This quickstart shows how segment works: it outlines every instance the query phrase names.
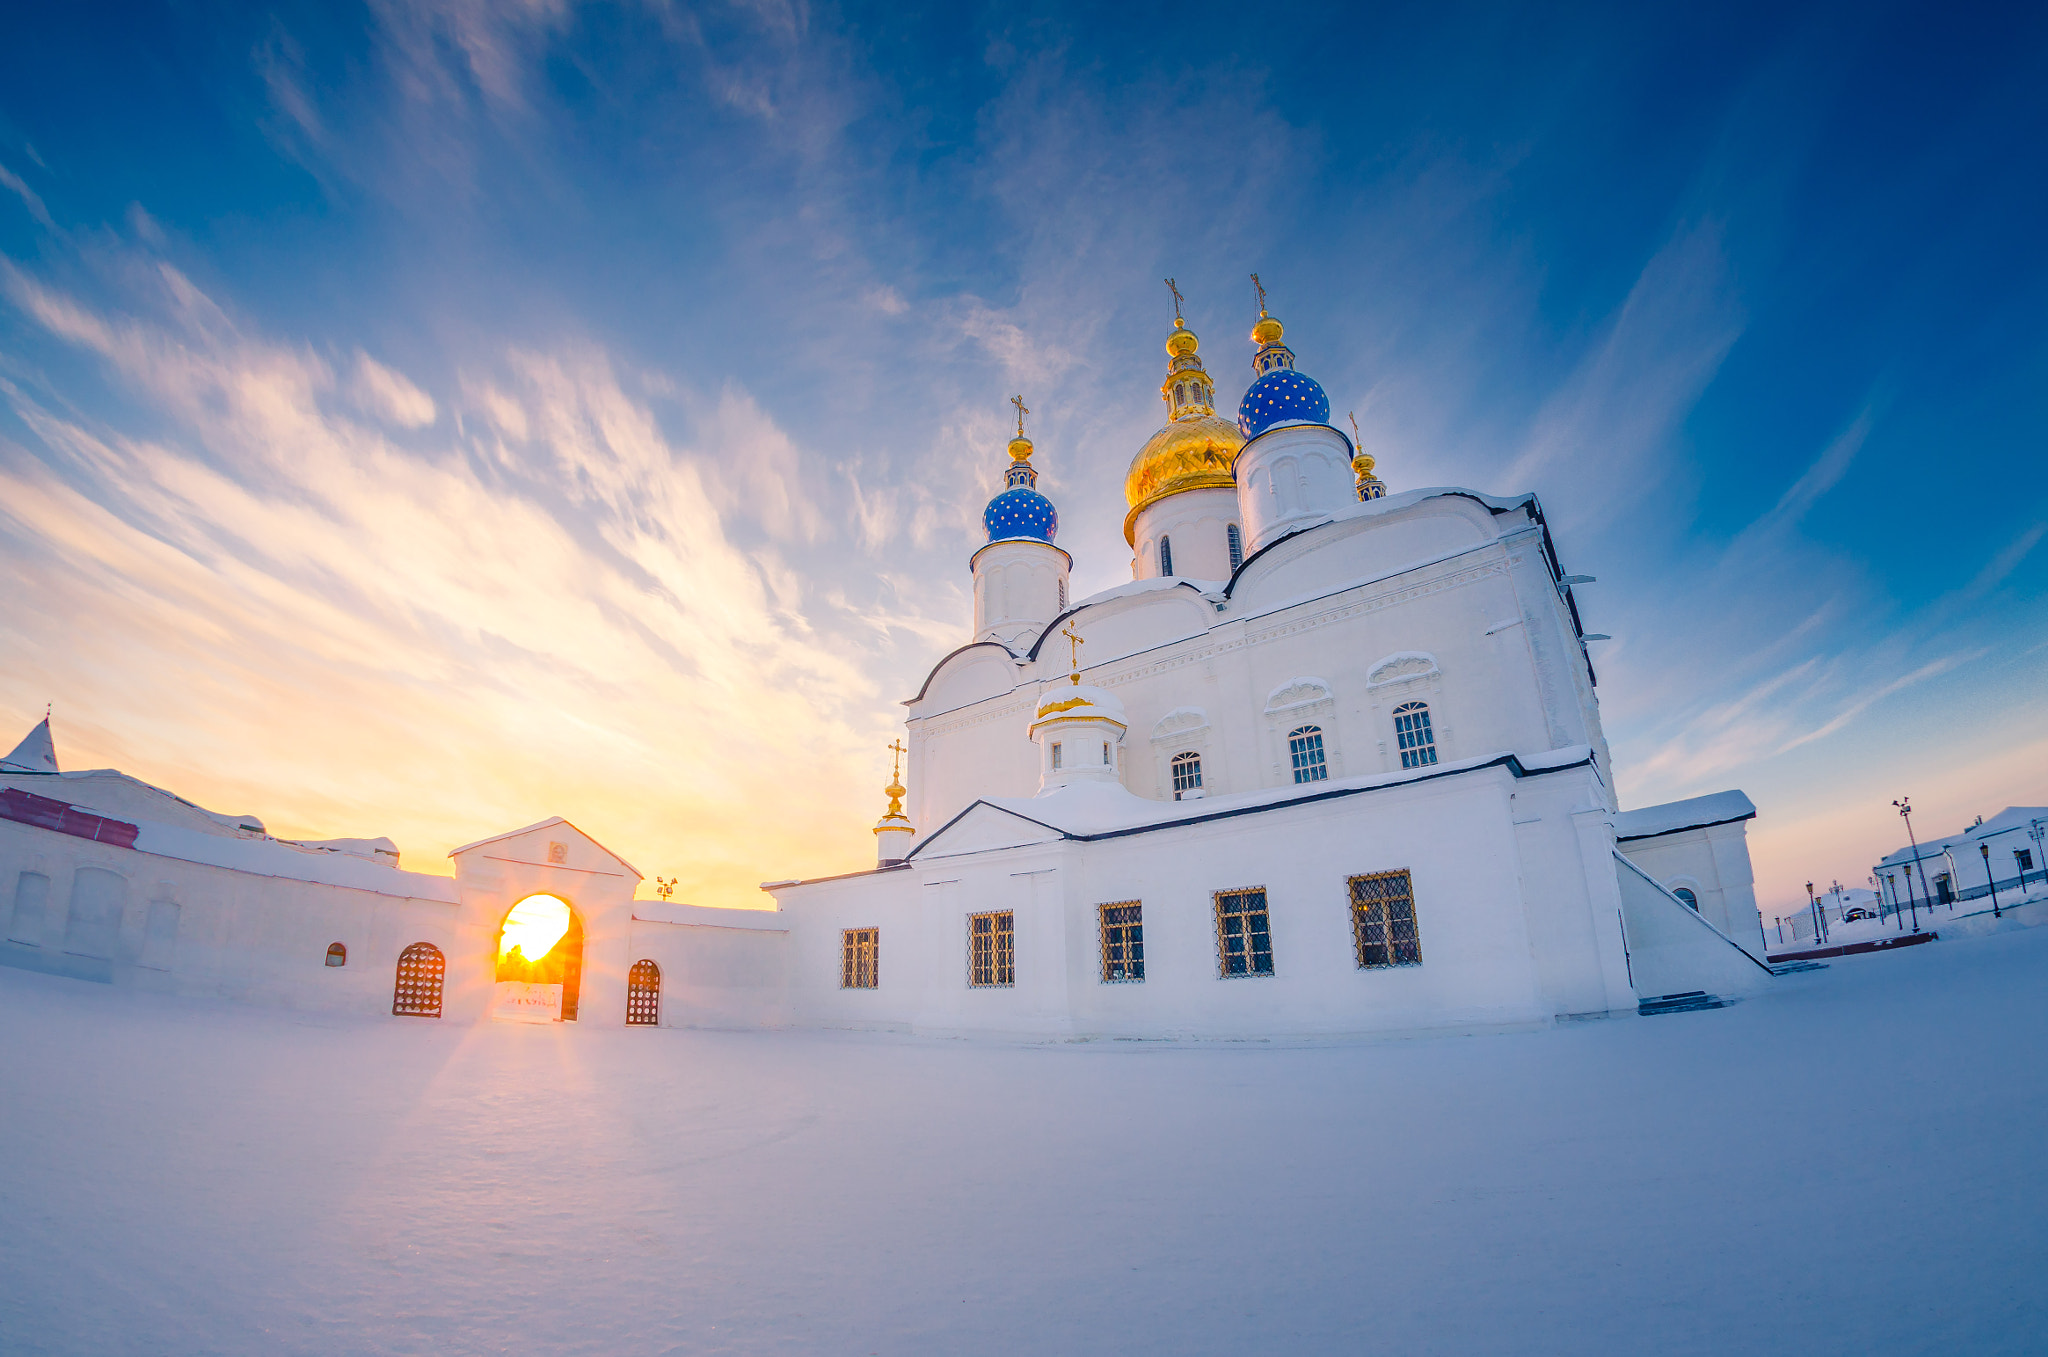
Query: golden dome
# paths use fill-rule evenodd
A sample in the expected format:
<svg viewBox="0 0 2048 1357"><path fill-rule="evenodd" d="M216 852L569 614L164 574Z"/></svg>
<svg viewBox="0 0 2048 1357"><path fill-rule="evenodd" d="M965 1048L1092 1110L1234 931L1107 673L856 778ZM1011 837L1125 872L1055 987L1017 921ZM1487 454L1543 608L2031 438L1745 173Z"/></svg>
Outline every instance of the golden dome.
<svg viewBox="0 0 2048 1357"><path fill-rule="evenodd" d="M1009 455L1017 462L1027 461L1033 452L1033 445L1031 441L1021 435L1012 439L1008 445Z"/></svg>
<svg viewBox="0 0 2048 1357"><path fill-rule="evenodd" d="M1196 334L1177 321L1175 330L1171 333L1166 344L1167 353L1174 357L1181 357L1196 352L1200 343Z"/></svg>
<svg viewBox="0 0 2048 1357"><path fill-rule="evenodd" d="M1263 314L1251 333L1251 339L1261 346L1277 342L1282 338L1283 330L1281 322L1276 318Z"/></svg>
<svg viewBox="0 0 2048 1357"><path fill-rule="evenodd" d="M1134 525L1137 514L1149 505L1172 494L1206 488L1235 489L1232 465L1245 440L1235 425L1210 413L1172 421L1152 436L1133 459L1126 477L1126 496L1130 509L1125 525L1126 540L1134 545Z"/></svg>

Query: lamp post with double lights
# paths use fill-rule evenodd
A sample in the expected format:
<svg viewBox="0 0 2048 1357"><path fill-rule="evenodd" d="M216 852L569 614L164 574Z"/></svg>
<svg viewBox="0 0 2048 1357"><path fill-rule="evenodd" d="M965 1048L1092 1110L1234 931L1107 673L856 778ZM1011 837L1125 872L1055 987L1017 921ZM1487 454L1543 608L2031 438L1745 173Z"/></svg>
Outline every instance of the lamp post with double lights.
<svg viewBox="0 0 2048 1357"><path fill-rule="evenodd" d="M1904 865L1904 869L1908 885L1909 906L1912 912L1913 933L1920 931L1917 916L1917 898L1914 893L1913 880L1913 869L1918 860L1917 841L1911 826L1911 817L1910 797L1902 797L1892 803L1905 821L1914 860Z"/></svg>
<svg viewBox="0 0 2048 1357"><path fill-rule="evenodd" d="M1987 843L1980 840L1979 845L1987 875L1987 880L1993 905L1994 918L2002 918L2002 914L1999 906L1994 875L1991 868L1989 847Z"/></svg>

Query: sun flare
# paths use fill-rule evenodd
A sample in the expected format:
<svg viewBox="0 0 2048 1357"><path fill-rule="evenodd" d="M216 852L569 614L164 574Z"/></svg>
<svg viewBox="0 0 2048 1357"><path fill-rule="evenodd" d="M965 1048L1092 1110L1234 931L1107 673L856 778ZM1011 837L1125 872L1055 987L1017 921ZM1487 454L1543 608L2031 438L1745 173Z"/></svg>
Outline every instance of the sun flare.
<svg viewBox="0 0 2048 1357"><path fill-rule="evenodd" d="M504 960L516 946L527 961L537 961L546 956L567 931L570 923L570 910L566 904L553 896L538 894L521 899L506 916L501 933L499 960Z"/></svg>

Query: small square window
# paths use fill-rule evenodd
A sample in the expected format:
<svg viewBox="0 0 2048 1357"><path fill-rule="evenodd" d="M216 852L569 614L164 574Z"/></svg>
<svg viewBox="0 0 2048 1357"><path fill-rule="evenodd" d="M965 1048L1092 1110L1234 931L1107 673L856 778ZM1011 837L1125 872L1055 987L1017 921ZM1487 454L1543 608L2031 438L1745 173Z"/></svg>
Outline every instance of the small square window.
<svg viewBox="0 0 2048 1357"><path fill-rule="evenodd" d="M1215 893L1215 903L1220 972L1223 976L1254 975L1272 975L1273 964L1266 893L1262 887Z"/></svg>
<svg viewBox="0 0 2048 1357"><path fill-rule="evenodd" d="M1051 769L1058 772L1062 767L1062 745L1058 742L1054 742L1050 748Z"/></svg>
<svg viewBox="0 0 2048 1357"><path fill-rule="evenodd" d="M1411 873L1407 869L1354 876L1348 882L1350 894L1357 964L1359 968L1418 965L1421 961Z"/></svg>
<svg viewBox="0 0 2048 1357"><path fill-rule="evenodd" d="M1144 962L1141 903L1136 901L1099 905L1101 960L1101 978L1104 983L1131 983L1144 981Z"/></svg>
<svg viewBox="0 0 2048 1357"><path fill-rule="evenodd" d="M1014 957L1014 914L1008 911L969 915L970 941L970 985L974 987L1009 987L1015 984Z"/></svg>
<svg viewBox="0 0 2048 1357"><path fill-rule="evenodd" d="M871 989L878 987L878 928L844 929L842 957L842 988L856 988Z"/></svg>

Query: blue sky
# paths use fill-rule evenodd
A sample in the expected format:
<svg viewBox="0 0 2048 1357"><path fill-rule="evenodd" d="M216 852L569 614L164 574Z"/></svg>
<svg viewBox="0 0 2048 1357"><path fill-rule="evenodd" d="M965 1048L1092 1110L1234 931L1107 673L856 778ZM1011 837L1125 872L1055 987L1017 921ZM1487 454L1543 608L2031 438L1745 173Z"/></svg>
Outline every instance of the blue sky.
<svg viewBox="0 0 2048 1357"><path fill-rule="evenodd" d="M21 587L0 610L0 713L24 728L52 700L67 766L115 765L291 833L391 834L422 869L463 840L561 812L703 903L751 903L755 880L844 868L865 855L899 701L969 626L966 560L1001 470L1007 396L1022 391L1081 593L1127 579L1121 477L1155 426L1173 275L1225 400L1246 384L1256 269L1305 369L1357 417L1387 483L1539 492L1588 612L1625 805L1741 785L1763 809L1752 836L1767 913L1811 877L1856 882L1897 836L1890 798L1910 792L1936 825L2046 800L2048 276L2039 239L2048 199L2048 16L2032 7L1466 8L849 8L545 3L51 8L15 16L0 76L0 556Z"/></svg>

